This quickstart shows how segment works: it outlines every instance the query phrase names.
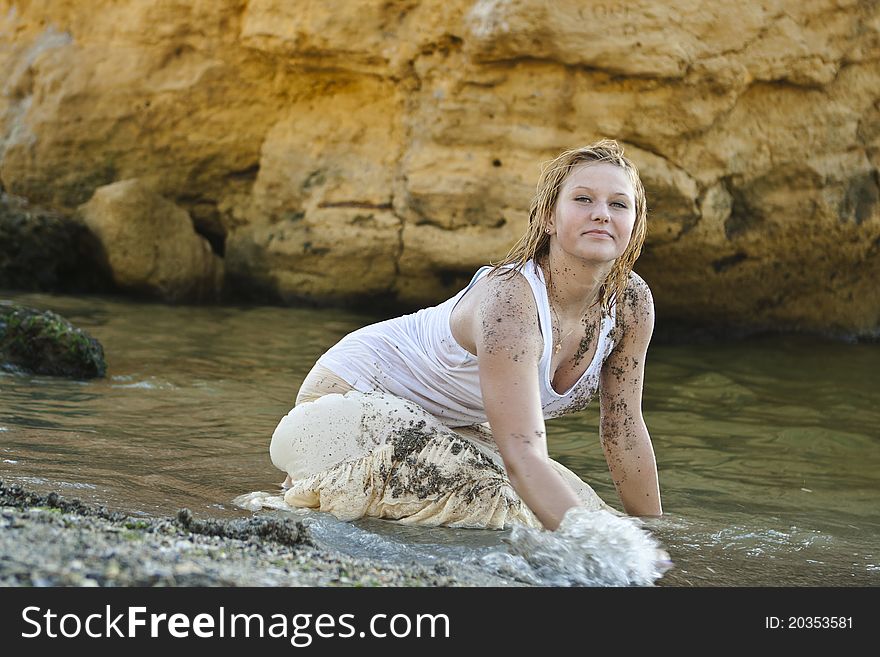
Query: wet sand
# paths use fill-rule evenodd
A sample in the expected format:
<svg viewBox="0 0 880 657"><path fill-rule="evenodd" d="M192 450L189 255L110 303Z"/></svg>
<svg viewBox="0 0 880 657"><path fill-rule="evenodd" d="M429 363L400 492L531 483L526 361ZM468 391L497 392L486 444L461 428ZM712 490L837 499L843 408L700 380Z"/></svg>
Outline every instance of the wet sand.
<svg viewBox="0 0 880 657"><path fill-rule="evenodd" d="M393 565L350 557L317 542L301 522L264 515L232 520L200 519L184 508L175 517L153 518L134 517L52 493L45 495L0 481L0 586L268 586L274 587L319 586L488 586L511 585L509 580L465 569L452 562L437 562L428 567L421 564Z"/></svg>

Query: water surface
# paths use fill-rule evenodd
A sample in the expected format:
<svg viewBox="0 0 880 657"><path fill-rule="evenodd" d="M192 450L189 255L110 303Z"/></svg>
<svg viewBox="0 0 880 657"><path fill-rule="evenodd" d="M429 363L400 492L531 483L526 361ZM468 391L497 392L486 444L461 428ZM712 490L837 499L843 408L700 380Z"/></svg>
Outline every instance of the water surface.
<svg viewBox="0 0 880 657"><path fill-rule="evenodd" d="M676 563L659 585L835 586L880 584L880 345L835 343L808 337L770 337L733 343L652 346L647 363L644 411L659 465L665 517L648 523ZM51 490L135 514L163 515L187 506L199 517L231 517L249 514L230 503L237 495L258 490L273 491L284 476L268 460L268 442L277 421L291 408L298 386L318 355L346 333L379 318L344 311L263 307L176 307L100 297L10 293L1 298L58 312L100 340L107 356L108 376L101 380L73 381L0 370L0 477L42 491ZM508 532L420 528L373 520L343 524L324 514L305 513L319 537L352 554L390 560L470 559L498 549ZM550 454L583 477L611 505L621 509L598 440L598 407L548 423Z"/></svg>

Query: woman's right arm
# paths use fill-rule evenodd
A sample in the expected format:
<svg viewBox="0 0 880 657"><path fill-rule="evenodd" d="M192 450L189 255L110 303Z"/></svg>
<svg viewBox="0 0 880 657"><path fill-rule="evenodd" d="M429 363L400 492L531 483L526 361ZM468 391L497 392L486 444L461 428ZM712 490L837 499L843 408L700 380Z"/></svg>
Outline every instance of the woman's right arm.
<svg viewBox="0 0 880 657"><path fill-rule="evenodd" d="M571 489L550 465L547 448L545 428L540 399L538 366L543 350L543 344L534 297L528 282L521 274L506 277L491 276L476 319L472 324L477 352L481 389L485 409L492 432L514 489L547 529L556 530L568 508L579 505L579 500Z"/></svg>

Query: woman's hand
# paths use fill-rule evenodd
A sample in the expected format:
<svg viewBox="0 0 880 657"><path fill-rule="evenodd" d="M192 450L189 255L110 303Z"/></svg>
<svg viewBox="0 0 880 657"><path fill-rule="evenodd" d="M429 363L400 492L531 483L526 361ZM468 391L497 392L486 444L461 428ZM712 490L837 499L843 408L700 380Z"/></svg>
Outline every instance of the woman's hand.
<svg viewBox="0 0 880 657"><path fill-rule="evenodd" d="M483 402L492 432L514 489L547 529L556 530L568 509L579 504L579 498L550 465L540 396L538 366L544 345L538 321L537 307L529 283L520 273L510 276L490 276L479 306L478 315L470 328L476 345Z"/></svg>
<svg viewBox="0 0 880 657"><path fill-rule="evenodd" d="M657 469L651 440L641 410L645 359L654 326L654 305L650 290L644 280L633 272L621 302L617 304L618 342L602 368L600 383L600 438L612 478L626 512L631 515L657 517L662 515Z"/></svg>

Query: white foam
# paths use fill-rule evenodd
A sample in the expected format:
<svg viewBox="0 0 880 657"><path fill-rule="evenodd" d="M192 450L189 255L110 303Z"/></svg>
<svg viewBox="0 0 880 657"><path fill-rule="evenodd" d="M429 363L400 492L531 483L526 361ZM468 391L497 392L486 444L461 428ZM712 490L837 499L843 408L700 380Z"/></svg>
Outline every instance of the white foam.
<svg viewBox="0 0 880 657"><path fill-rule="evenodd" d="M539 586L651 586L673 566L668 555L637 518L617 516L602 510L597 511L576 507L568 512L558 530L553 533L516 524L507 537L501 538L506 548L475 549L464 545L449 545L417 546L389 540L357 528L350 523L340 522L328 514L314 514L313 518L319 523L312 529L321 539L354 556L396 560L411 558L416 551L420 559L433 558L451 558L468 567L476 567L506 580ZM263 509L303 512L286 504L282 495L258 491L236 497L232 502L238 507L252 511Z"/></svg>
<svg viewBox="0 0 880 657"><path fill-rule="evenodd" d="M113 388L122 389L136 389L161 390L176 389L176 386L167 382L157 382L147 380L125 384L118 384L112 385Z"/></svg>
<svg viewBox="0 0 880 657"><path fill-rule="evenodd" d="M82 489L97 490L97 486L92 484L77 482L67 482L61 481L57 483L59 487L64 488Z"/></svg>
<svg viewBox="0 0 880 657"><path fill-rule="evenodd" d="M651 585L673 566L668 555L653 536L641 527L637 519L617 516L602 510L596 511L575 507L567 512L559 528L555 532L515 526L506 542L508 546L507 552L494 552L480 557L481 563L502 575L537 585L560 586L644 586Z"/></svg>
<svg viewBox="0 0 880 657"><path fill-rule="evenodd" d="M294 511L294 507L289 506L284 500L284 496L260 491L250 493L241 495L233 499L232 503L240 508L251 511L258 511L263 508L279 510Z"/></svg>

